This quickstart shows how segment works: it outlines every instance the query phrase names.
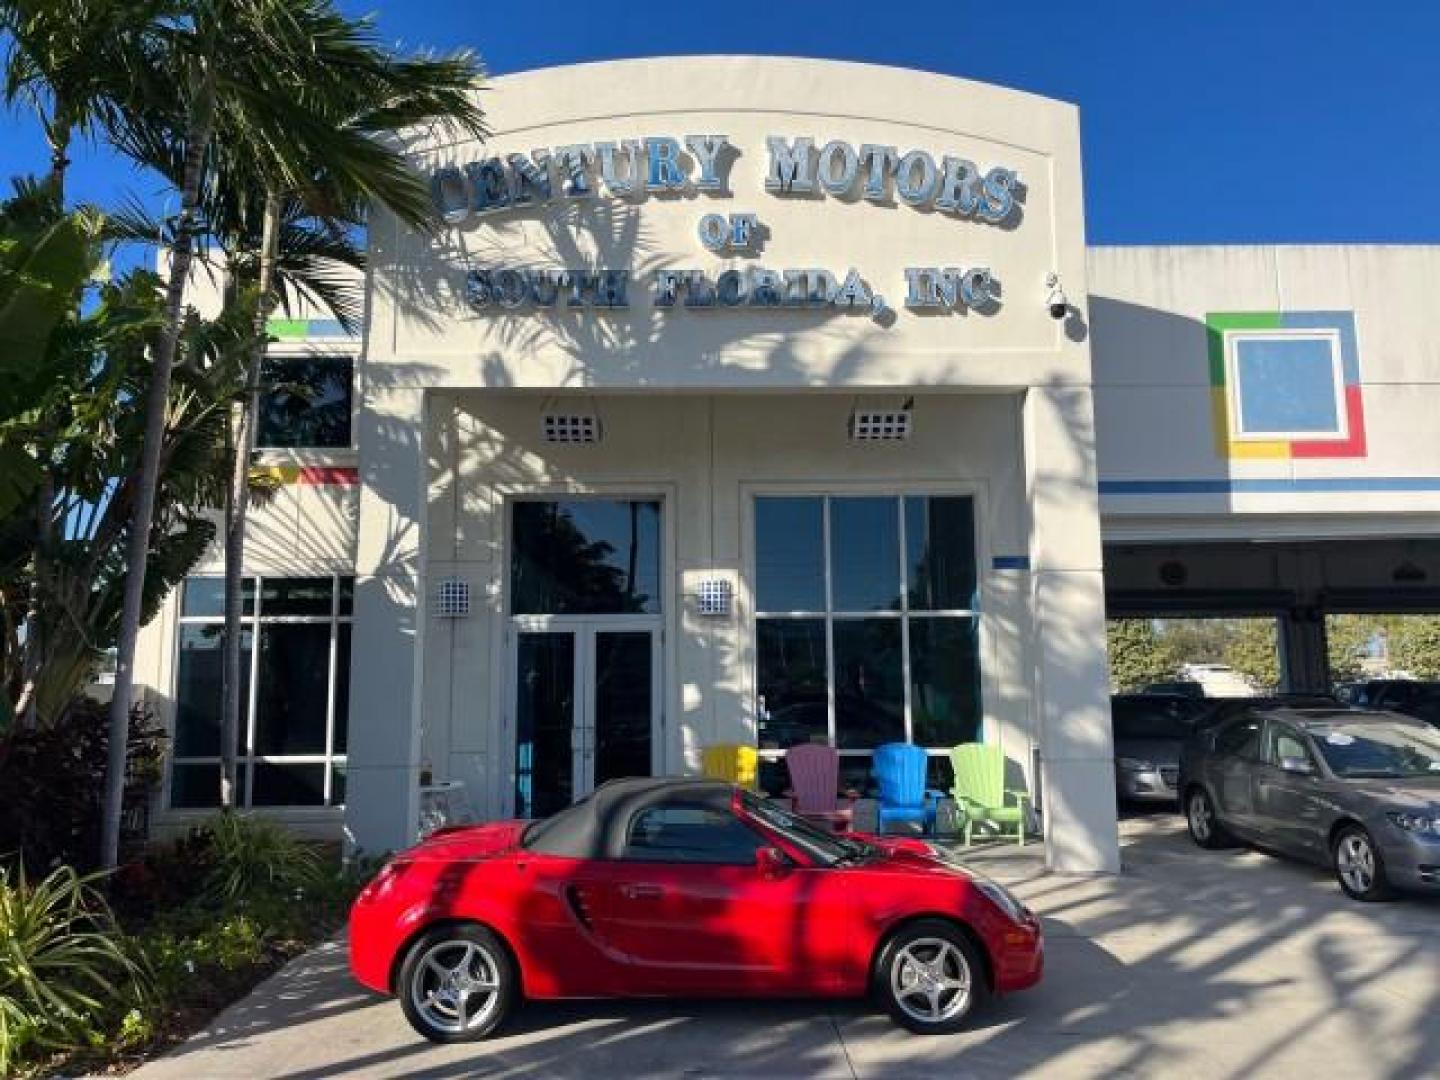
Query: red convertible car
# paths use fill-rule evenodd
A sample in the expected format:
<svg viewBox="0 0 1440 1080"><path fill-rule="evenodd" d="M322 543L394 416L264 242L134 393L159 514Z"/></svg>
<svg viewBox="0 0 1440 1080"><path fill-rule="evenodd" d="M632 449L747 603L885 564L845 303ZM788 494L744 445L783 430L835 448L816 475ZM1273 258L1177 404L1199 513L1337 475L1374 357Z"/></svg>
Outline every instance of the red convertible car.
<svg viewBox="0 0 1440 1080"><path fill-rule="evenodd" d="M495 1030L518 999L675 995L875 996L902 1026L919 1033L954 1032L989 995L1029 988L1042 976L1043 946L1039 920L1003 888L914 839L834 836L776 805L727 783L683 779L615 780L554 817L445 830L391 860L358 896L350 917L350 960L355 978L373 990L398 996L407 1019L422 1036L441 1043L480 1039Z"/></svg>

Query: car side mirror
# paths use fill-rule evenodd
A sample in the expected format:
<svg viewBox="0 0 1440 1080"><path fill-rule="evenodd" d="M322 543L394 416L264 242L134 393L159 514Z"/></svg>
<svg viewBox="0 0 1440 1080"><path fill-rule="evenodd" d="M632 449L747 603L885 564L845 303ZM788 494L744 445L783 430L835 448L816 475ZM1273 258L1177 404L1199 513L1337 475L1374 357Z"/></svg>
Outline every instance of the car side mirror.
<svg viewBox="0 0 1440 1080"><path fill-rule="evenodd" d="M765 846L757 849L755 855L756 865L762 877L768 880L773 880L783 877L788 874L792 866L791 860L780 848L772 846Z"/></svg>
<svg viewBox="0 0 1440 1080"><path fill-rule="evenodd" d="M1304 757L1281 757L1279 766L1283 772L1306 775L1313 774L1314 770L1312 764Z"/></svg>

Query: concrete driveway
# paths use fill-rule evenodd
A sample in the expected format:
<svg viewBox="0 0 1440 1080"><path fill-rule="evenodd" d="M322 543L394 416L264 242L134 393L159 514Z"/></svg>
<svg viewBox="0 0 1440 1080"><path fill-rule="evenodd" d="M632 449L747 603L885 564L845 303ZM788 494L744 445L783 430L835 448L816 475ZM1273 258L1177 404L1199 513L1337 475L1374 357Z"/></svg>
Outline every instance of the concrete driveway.
<svg viewBox="0 0 1440 1080"><path fill-rule="evenodd" d="M761 1077L920 1077L1101 1076L1228 1077L1440 1077L1440 900L1412 898L1369 907L1347 900L1326 873L1247 851L1203 852L1191 845L1175 815L1150 815L1122 821L1125 872L1120 878L1082 879L1045 875L1033 849L992 848L975 857L1045 917L1049 946L1047 979L1035 990L992 1004L969 1031L953 1037L921 1038L907 1034L858 1002L596 1002L524 1005L497 1039L472 1046L434 1047L412 1034L395 1003L367 994L347 979L343 946L335 943L299 959L170 1055L137 1071L137 1080L359 1077Z"/></svg>

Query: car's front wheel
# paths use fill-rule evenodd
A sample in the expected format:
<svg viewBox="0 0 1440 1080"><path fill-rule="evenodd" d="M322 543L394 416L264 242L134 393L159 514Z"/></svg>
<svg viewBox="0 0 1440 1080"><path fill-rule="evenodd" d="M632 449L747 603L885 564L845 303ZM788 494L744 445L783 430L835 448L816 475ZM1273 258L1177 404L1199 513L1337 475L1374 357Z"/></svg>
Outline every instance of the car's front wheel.
<svg viewBox="0 0 1440 1080"><path fill-rule="evenodd" d="M1188 831L1193 841L1202 848L1213 850L1230 846L1234 841L1220 822L1213 803L1207 791L1198 784L1187 792L1184 805Z"/></svg>
<svg viewBox="0 0 1440 1080"><path fill-rule="evenodd" d="M1382 901L1391 898L1393 892L1386 875L1382 857L1369 833L1360 825L1351 825L1342 829L1335 837L1332 852L1337 879L1343 891L1352 898L1366 902Z"/></svg>
<svg viewBox="0 0 1440 1080"><path fill-rule="evenodd" d="M415 1030L431 1042L444 1043L475 1041L492 1033L506 1017L517 995L517 973L508 951L492 931L476 925L454 924L437 927L423 934L409 949L401 966L396 988L405 1016Z"/></svg>
<svg viewBox="0 0 1440 1080"><path fill-rule="evenodd" d="M889 940L878 958L875 973L875 991L894 1020L911 1031L922 1034L944 1034L960 1030L970 1013L988 996L985 971L973 945L960 929L942 919L923 919L907 926Z"/></svg>

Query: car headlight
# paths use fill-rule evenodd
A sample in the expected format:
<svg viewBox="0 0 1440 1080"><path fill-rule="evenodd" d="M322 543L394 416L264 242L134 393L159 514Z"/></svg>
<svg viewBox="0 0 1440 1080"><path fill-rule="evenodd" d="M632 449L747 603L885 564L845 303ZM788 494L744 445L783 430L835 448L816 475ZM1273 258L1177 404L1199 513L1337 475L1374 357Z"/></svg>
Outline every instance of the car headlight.
<svg viewBox="0 0 1440 1080"><path fill-rule="evenodd" d="M1158 770L1154 762L1128 757L1119 757L1116 762L1122 770L1136 772L1153 772Z"/></svg>
<svg viewBox="0 0 1440 1080"><path fill-rule="evenodd" d="M1440 815L1433 815L1403 811L1392 811L1387 815L1391 821L1401 828L1409 832L1435 837L1440 837Z"/></svg>
<svg viewBox="0 0 1440 1080"><path fill-rule="evenodd" d="M965 875L977 889L999 907L1013 921L1019 923L1025 922L1028 916L1027 909L1015 896L1002 886L981 874L949 850L935 844L927 843L931 857L962 869Z"/></svg>

